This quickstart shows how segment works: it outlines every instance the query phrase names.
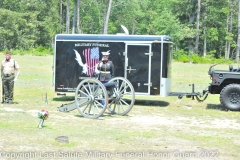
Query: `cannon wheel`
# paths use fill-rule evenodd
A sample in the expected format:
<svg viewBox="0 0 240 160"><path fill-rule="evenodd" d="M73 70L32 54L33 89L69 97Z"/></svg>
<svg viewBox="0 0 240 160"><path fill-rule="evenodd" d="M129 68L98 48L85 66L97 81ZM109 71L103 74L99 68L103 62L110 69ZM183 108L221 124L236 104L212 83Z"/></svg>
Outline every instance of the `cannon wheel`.
<svg viewBox="0 0 240 160"><path fill-rule="evenodd" d="M76 106L81 115L82 115L87 118L90 118L95 119L99 117L103 114L107 107L108 101L108 95L105 87L100 81L96 79L87 78L83 80L78 84L78 85L75 92L75 100ZM103 104L101 104L101 101L103 101Z"/></svg>
<svg viewBox="0 0 240 160"><path fill-rule="evenodd" d="M126 115L132 108L135 102L135 92L133 87L129 80L126 79L122 77L116 77L112 79L108 82L114 82L118 85L114 88L113 89L113 95L110 96L110 103L109 103L107 108L110 113L120 115Z"/></svg>

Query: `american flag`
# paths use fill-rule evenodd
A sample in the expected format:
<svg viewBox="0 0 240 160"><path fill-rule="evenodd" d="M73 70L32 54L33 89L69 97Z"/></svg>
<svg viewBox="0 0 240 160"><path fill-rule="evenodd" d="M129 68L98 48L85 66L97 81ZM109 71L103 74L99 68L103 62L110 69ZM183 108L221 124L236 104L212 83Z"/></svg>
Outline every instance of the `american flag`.
<svg viewBox="0 0 240 160"><path fill-rule="evenodd" d="M95 70L95 66L99 61L99 47L93 47L95 48L90 48L83 50L83 56L84 56L88 67L87 70L87 75L91 77L92 77Z"/></svg>

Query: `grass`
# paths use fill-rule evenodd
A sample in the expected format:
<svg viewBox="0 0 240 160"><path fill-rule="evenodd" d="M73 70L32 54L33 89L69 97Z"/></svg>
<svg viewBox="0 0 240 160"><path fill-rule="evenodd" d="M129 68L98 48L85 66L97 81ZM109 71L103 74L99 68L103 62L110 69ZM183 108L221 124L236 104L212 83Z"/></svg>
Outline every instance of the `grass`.
<svg viewBox="0 0 240 160"><path fill-rule="evenodd" d="M24 153L22 159L26 159L29 152L37 153L31 156L32 159L54 159L59 158L70 159L79 158L81 153L83 159L107 159L109 155L114 159L186 159L187 153L200 153L203 151L209 152L213 151L217 152L218 159L222 159L235 160L239 159L240 141L240 112L222 111L219 99L219 95L211 95L202 103L186 98L178 99L174 97L136 96L136 102L133 108L127 116L123 116L111 115L107 112L98 119L91 119L83 118L77 110L66 113L59 112L57 108L61 105L73 100L73 96L59 98L55 95L52 83L52 73L53 56L25 56L15 55L12 57L19 62L21 69L21 74L18 81L15 83L14 98L14 105L0 105L0 131L1 135L0 146L0 151L7 153ZM195 83L196 87L196 91L201 91L207 87L210 80L207 73L210 65L204 64L186 64L174 62L172 68L172 91L181 92L191 92L191 88L188 84ZM44 123L43 129L38 129L39 120L36 113L42 109L46 109L50 112L50 116ZM61 143L54 140L60 136L67 136L70 143ZM10 159L6 154L1 154L1 158ZM229 67L225 65L221 65L222 70ZM201 159L200 156L191 158ZM213 157L207 157L204 159L209 159ZM171 157L162 157L167 155ZM46 105L46 98L48 102Z"/></svg>

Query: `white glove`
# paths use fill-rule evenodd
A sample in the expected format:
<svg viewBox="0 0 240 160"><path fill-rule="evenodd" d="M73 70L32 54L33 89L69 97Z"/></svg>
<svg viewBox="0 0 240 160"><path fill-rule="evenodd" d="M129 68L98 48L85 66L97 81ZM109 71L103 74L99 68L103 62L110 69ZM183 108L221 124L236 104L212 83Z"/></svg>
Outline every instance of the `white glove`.
<svg viewBox="0 0 240 160"><path fill-rule="evenodd" d="M18 79L16 78L12 81L16 82Z"/></svg>

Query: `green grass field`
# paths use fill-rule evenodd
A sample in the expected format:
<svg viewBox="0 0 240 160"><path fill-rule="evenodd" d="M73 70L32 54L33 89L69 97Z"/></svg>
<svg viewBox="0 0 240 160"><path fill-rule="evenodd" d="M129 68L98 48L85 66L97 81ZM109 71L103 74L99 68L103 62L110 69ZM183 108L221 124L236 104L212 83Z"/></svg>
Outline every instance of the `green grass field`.
<svg viewBox="0 0 240 160"><path fill-rule="evenodd" d="M57 107L68 102L73 100L73 96L62 98L55 95L53 87L53 56L48 56L44 57L15 55L12 57L19 62L21 69L21 74L18 81L15 83L14 98L14 104L10 105L1 104L0 109L0 159L81 159L184 159L207 159L238 160L240 157L240 112L222 111L219 99L219 95L211 95L202 103L186 98L179 99L172 97L136 96L136 102L133 108L127 116L123 116L111 115L107 112L98 119L91 119L83 118L77 110L72 111L68 113L59 112ZM190 84L194 83L196 87L195 90L200 92L208 86L210 82L208 71L210 65L204 64L187 64L174 62L172 66L172 91L181 92L191 92ZM36 114L44 108L50 112L49 118L45 121L43 129L38 129L39 120ZM54 139L60 136L64 136L68 137L69 143L60 143ZM221 65L217 67L224 69L228 69L228 65ZM0 55L3 60L5 55Z"/></svg>

